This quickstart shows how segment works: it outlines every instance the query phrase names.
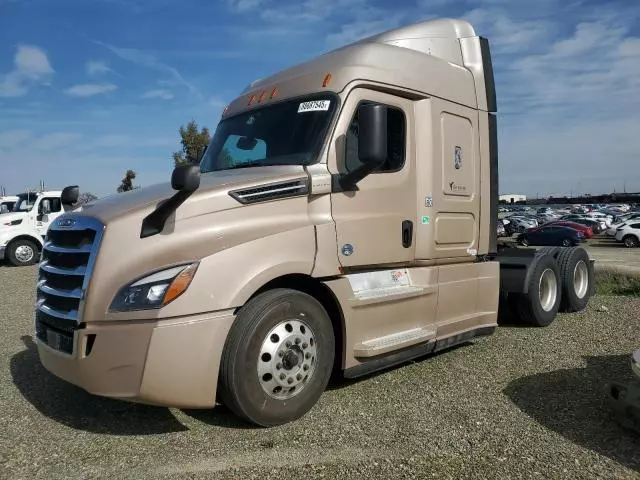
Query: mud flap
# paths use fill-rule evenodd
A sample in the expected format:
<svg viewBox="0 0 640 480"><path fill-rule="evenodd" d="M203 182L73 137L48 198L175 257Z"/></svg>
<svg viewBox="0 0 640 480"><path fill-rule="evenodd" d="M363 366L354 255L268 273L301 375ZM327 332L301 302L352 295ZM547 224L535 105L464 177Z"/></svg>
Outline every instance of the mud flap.
<svg viewBox="0 0 640 480"><path fill-rule="evenodd" d="M636 382L632 382L625 384L617 382L611 382L606 387L608 401L621 427L640 436L640 385Z"/></svg>

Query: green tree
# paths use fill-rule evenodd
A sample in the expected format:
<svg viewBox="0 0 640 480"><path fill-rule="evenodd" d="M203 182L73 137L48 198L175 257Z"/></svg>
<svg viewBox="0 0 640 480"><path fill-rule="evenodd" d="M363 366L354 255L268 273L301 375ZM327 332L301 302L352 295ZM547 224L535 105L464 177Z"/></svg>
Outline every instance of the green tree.
<svg viewBox="0 0 640 480"><path fill-rule="evenodd" d="M174 164L177 166L189 163L198 163L204 151L210 140L210 133L208 127L203 127L200 131L195 120L191 120L186 126L180 126L179 133L181 137L182 151L173 153Z"/></svg>
<svg viewBox="0 0 640 480"><path fill-rule="evenodd" d="M126 173L120 184L117 189L117 192L120 193L128 191L135 189L134 188L132 181L136 178L136 174L133 170L129 169Z"/></svg>

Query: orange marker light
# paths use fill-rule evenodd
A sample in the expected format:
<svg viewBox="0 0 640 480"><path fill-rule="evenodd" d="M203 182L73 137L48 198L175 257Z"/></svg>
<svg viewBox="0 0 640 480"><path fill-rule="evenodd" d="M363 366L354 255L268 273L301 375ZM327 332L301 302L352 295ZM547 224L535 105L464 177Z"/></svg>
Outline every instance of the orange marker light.
<svg viewBox="0 0 640 480"><path fill-rule="evenodd" d="M257 95L253 94L249 96L248 106L249 105L251 105L256 96Z"/></svg>
<svg viewBox="0 0 640 480"><path fill-rule="evenodd" d="M263 100L266 93L264 90L260 93L260 95L258 99L258 103L262 102L262 100Z"/></svg>
<svg viewBox="0 0 640 480"><path fill-rule="evenodd" d="M187 289L193 278L196 272L198 265L195 263L188 266L179 274L176 277L171 283L167 289L162 303L163 307L181 295Z"/></svg>
<svg viewBox="0 0 640 480"><path fill-rule="evenodd" d="M271 92L270 97L270 99L272 99L276 96L277 92L277 87L274 87Z"/></svg>
<svg viewBox="0 0 640 480"><path fill-rule="evenodd" d="M327 87L331 81L332 77L331 73L327 73L323 80L322 87Z"/></svg>

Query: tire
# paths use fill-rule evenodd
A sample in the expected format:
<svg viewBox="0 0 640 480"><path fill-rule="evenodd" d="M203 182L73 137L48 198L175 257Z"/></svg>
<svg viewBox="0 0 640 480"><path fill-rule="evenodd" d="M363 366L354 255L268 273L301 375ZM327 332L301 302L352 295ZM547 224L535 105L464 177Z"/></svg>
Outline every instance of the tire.
<svg viewBox="0 0 640 480"><path fill-rule="evenodd" d="M562 250L561 247L544 247L539 249L538 248L538 253L545 255L543 254L549 255L555 258L557 258L557 254Z"/></svg>
<svg viewBox="0 0 640 480"><path fill-rule="evenodd" d="M637 238L633 235L627 235L622 240L625 246L629 248L635 248L639 246L639 243Z"/></svg>
<svg viewBox="0 0 640 480"><path fill-rule="evenodd" d="M35 264L38 260L38 248L33 241L26 239L19 239L10 243L7 248L7 256L9 261L15 266L26 266Z"/></svg>
<svg viewBox="0 0 640 480"><path fill-rule="evenodd" d="M529 243L525 236L519 240L520 245L524 246L525 247L529 246Z"/></svg>
<svg viewBox="0 0 640 480"><path fill-rule="evenodd" d="M543 255L538 257L538 261L530 267L532 269L528 284L527 293L519 294L516 304L517 311L521 322L533 326L540 327L547 326L553 322L559 310L562 296L560 271L557 262L549 255ZM542 287L542 293L547 292L546 298L540 299L541 285Z"/></svg>
<svg viewBox="0 0 640 480"><path fill-rule="evenodd" d="M326 388L333 369L335 350L333 327L329 316L320 303L310 295L290 289L274 289L258 295L242 307L227 337L221 360L219 379L219 391L221 402L239 417L258 426L267 427L281 425L302 417L314 406Z"/></svg>
<svg viewBox="0 0 640 480"><path fill-rule="evenodd" d="M564 238L561 243L563 247L568 247L572 246L572 242L570 239Z"/></svg>
<svg viewBox="0 0 640 480"><path fill-rule="evenodd" d="M560 270L562 290L562 299L560 307L561 311L566 312L576 312L584 310L587 306L592 291L594 280L593 273L589 266L590 260L588 254L583 248L576 247L561 250L557 258L558 265Z"/></svg>

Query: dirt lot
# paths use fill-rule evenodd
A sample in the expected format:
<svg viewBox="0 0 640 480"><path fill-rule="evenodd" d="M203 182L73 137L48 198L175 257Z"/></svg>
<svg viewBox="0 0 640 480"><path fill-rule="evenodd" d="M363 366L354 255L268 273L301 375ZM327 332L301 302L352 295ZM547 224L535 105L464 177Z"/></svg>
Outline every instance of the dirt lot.
<svg viewBox="0 0 640 480"><path fill-rule="evenodd" d="M269 430L248 428L222 408L197 412L141 406L94 397L47 374L39 364L31 338L35 267L18 269L0 266L0 321L4 327L0 342L0 478L48 479L103 478L219 478L223 479L364 478L560 478L565 479L640 478L640 439L622 431L611 418L603 390L606 380L630 380L629 353L640 345L637 316L640 300L598 297L583 314L559 317L549 328L538 329L503 326L492 337L356 382L333 385L309 415L292 424Z"/></svg>

